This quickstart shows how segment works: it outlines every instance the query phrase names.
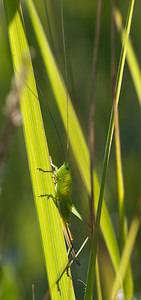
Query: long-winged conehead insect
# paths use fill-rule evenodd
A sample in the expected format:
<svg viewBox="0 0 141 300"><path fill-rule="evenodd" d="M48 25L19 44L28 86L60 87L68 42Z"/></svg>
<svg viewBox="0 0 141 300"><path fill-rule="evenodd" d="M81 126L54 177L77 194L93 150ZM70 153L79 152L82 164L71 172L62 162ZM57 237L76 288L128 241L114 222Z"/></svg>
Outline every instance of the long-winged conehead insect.
<svg viewBox="0 0 141 300"><path fill-rule="evenodd" d="M73 246L73 238L71 233L69 229L68 223L69 223L71 218L72 204L72 196L71 198L72 192L72 181L71 170L69 164L70 163L65 162L64 163L59 169L55 166L52 163L52 165L55 170L53 171L47 171L40 168L38 168L39 171L44 172L53 172L53 174L55 185L55 197L51 194L47 194L39 195L39 197L46 197L52 199L57 207L59 211L61 217L62 223L63 232L69 249L68 252L71 252L72 256L76 261L79 266L79 262L78 259L75 259L75 252Z"/></svg>

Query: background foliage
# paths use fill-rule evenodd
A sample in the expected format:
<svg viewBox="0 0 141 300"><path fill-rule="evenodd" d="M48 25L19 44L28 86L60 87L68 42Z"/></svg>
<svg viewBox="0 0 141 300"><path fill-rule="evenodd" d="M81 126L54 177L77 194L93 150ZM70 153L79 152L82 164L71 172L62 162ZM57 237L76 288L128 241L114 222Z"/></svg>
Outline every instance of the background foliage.
<svg viewBox="0 0 141 300"><path fill-rule="evenodd" d="M39 230L35 210L23 136L22 128L20 127L12 133L6 157L1 163L0 175L1 195L0 226L0 249L1 259L4 275L16 285L11 285L18 299L32 299L31 284L35 284L36 297L42 299L47 289L47 282ZM93 45L93 37L95 25L96 4L90 1L84 1L64 1L64 14L65 34L67 46L67 58L69 74L69 88L72 100L87 141L88 121ZM120 99L119 114L123 171L125 186L125 198L127 221L129 225L135 209L136 203L140 195L141 145L140 130L141 126L140 109L128 67L125 68ZM111 81L111 43L110 39L111 33L111 3L103 2L101 31L96 92L95 123L96 128L95 145L95 157L96 169L100 179L101 174L104 150L112 102ZM52 91L44 69L36 40L23 1L25 23L28 39L30 36L30 45L35 49L35 56L33 62L37 82L44 94L47 94L50 99L49 105L65 146L66 138L63 126L57 109L54 105ZM6 122L3 112L6 96L9 90L13 73L4 14L2 4L0 10L1 25L0 30L0 43L1 47L0 74L1 107L0 128L2 135ZM114 147L112 147L105 192L105 199L118 237L117 201L115 156ZM54 0L52 4L53 11L49 10L50 21L53 32L53 47L57 62L64 76L63 53L60 12L58 1ZM70 151L69 156L71 163L73 175L73 200L76 206L85 218L89 219L87 196L75 166ZM77 299L82 299L85 287L79 280L86 281L86 274L88 259L87 253L89 245L87 245L80 257L81 265L80 269L74 264L72 269ZM110 285L114 274L102 236L101 235L100 246L100 257L103 288ZM141 293L140 287L141 269L140 257L141 245L140 238L141 232L139 231L132 257L132 265L135 289L135 296ZM141 60L140 43L140 13L141 5L138 0L135 5L131 31L131 38L139 62ZM51 120L46 125L50 127L48 139L49 139L50 151L53 161L56 165L60 166L64 159L57 135ZM75 248L78 249L87 233L86 227L72 216L71 227L75 242ZM44 6L35 1L37 9L46 30L47 27ZM125 0L120 6L120 10L125 21L129 1ZM121 45L119 36L117 36L117 62L119 58ZM47 111L42 99L41 103L45 126Z"/></svg>

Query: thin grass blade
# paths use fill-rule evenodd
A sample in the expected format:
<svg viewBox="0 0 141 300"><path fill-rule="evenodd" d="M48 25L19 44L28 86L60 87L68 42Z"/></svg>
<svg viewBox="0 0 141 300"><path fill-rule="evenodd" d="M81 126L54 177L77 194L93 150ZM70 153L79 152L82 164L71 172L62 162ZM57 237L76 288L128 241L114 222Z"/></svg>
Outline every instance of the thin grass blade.
<svg viewBox="0 0 141 300"><path fill-rule="evenodd" d="M126 241L127 235L127 227L125 214L124 205L124 184L123 180L122 163L121 154L120 141L119 124L118 111L118 107L116 107L115 99L113 99L114 111L115 132L115 142L116 156L117 176L117 182L118 200L118 204L119 224L119 229L120 247L121 251L122 251ZM124 281L123 285L124 289L124 294L126 298L127 296L128 298L129 294L132 299L133 291L133 286L132 281L133 283L132 276L130 262L129 263Z"/></svg>
<svg viewBox="0 0 141 300"><path fill-rule="evenodd" d="M98 300L102 300L102 291L101 287L100 274L98 260L98 258L96 258L96 276L97 288L97 292Z"/></svg>
<svg viewBox="0 0 141 300"><path fill-rule="evenodd" d="M125 31L122 26L122 17L119 11L120 10L115 9L115 18L117 26L117 27L121 33L121 37L122 43L126 45L127 53L127 60L128 64L131 74L136 91L138 98L140 106L141 106L141 73L139 65L137 61L137 59L131 43L130 39L128 39Z"/></svg>
<svg viewBox="0 0 141 300"><path fill-rule="evenodd" d="M113 109L111 115L111 116L108 133L106 144L104 159L103 165L102 180L101 178L100 192L99 196L97 212L96 217L95 230L92 242L92 246L89 264L86 289L85 300L87 300L92 299L93 293L94 278L96 259L98 240L100 228L100 223L101 223L103 199L105 182L108 163L110 152L113 134L114 128L114 118ZM118 104L119 98L124 68L126 55L126 46L124 45L121 52L121 57L119 65L119 69L117 77L116 87L115 94L115 102L117 106ZM127 17L127 27L126 32L128 38L129 35L133 11L134 3L135 2L131 0L129 8L129 13Z"/></svg>
<svg viewBox="0 0 141 300"><path fill-rule="evenodd" d="M113 300L116 299L118 291L122 285L129 263L130 259L133 249L138 231L139 229L141 217L141 200L139 200L135 217L133 218L129 231L125 245L122 255L118 272L115 280L113 285L112 292L112 298ZM132 295L131 295L126 298L128 299L133 299Z"/></svg>

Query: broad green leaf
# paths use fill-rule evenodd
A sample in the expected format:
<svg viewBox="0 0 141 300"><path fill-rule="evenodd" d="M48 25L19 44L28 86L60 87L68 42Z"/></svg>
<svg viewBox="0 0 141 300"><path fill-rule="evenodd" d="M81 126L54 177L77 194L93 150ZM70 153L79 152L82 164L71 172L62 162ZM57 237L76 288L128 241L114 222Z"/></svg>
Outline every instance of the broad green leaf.
<svg viewBox="0 0 141 300"><path fill-rule="evenodd" d="M45 198L39 198L38 196L45 193L52 194L54 195L54 186L52 178L50 174L43 174L36 168L41 167L47 170L50 170L50 162L46 140L37 93L30 55L24 29L24 23L19 0L5 0L4 3L8 27L9 39L13 64L16 79L17 83L23 68L26 68L26 86L24 83L20 97L20 103L23 122L24 133L28 159L31 178L33 187L35 202L41 233L44 253L51 295L52 299L75 299L72 282L65 273L59 283L61 296L57 289L56 283L55 283L68 261L66 250L60 219L59 213L53 201L50 201Z"/></svg>

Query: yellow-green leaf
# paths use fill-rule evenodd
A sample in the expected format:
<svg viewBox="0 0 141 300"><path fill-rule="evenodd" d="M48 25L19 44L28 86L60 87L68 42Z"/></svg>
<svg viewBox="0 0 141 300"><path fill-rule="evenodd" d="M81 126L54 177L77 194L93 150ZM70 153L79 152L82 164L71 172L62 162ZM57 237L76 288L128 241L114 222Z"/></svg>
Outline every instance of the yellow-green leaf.
<svg viewBox="0 0 141 300"><path fill-rule="evenodd" d="M36 168L41 167L47 170L50 170L50 163L48 151L44 129L41 114L36 88L32 66L30 55L24 29L24 23L19 0L5 0L4 3L8 27L9 38L14 71L17 82L24 67L26 67L26 86L24 83L20 97L20 103L23 121L24 132L27 154L32 182L36 207L41 233L44 253L51 295L52 299L75 299L72 282L69 277L65 274L60 281L59 285L60 287L61 296L57 289L56 283L55 283L68 261L66 250L60 219L59 213L53 201L45 198L39 198L38 196L45 193L54 195L54 186L52 178L50 174L43 174Z"/></svg>

